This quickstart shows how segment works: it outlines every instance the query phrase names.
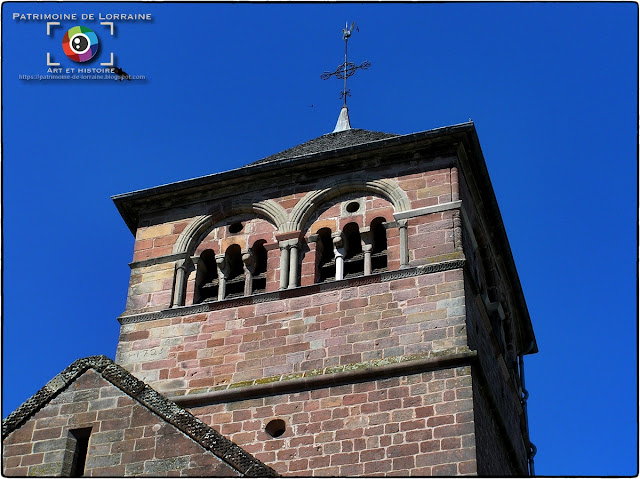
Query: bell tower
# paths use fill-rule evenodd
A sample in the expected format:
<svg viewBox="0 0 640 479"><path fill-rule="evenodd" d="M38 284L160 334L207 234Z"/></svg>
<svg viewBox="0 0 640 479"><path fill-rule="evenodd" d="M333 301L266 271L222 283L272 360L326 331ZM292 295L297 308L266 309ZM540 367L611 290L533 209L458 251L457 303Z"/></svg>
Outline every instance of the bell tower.
<svg viewBox="0 0 640 479"><path fill-rule="evenodd" d="M330 133L238 169L114 197L114 201L136 240L126 310L120 317L121 333L115 362L283 475L351 476L360 475L531 475L533 448L528 433L523 357L538 351L525 301L473 122L407 135L396 135L351 128Z"/></svg>

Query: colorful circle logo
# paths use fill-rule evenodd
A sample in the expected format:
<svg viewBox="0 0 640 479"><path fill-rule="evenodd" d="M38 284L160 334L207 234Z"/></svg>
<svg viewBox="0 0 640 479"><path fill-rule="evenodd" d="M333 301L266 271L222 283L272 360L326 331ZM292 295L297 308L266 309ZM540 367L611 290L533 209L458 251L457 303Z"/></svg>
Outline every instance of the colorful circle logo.
<svg viewBox="0 0 640 479"><path fill-rule="evenodd" d="M99 44L98 38L94 31L89 28L82 26L75 26L68 30L64 36L62 42L62 46L65 53L70 59L76 62L85 62L91 59L97 52Z"/></svg>

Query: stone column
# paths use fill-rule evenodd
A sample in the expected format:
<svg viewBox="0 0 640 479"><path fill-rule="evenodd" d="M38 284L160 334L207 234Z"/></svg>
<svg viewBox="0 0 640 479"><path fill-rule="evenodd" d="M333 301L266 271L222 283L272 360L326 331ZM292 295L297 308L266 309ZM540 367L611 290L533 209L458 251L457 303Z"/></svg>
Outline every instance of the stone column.
<svg viewBox="0 0 640 479"><path fill-rule="evenodd" d="M334 250L334 254L336 270L335 275L335 280L342 280L344 277L344 259L346 244L344 237L341 231L338 231L331 234Z"/></svg>
<svg viewBox="0 0 640 479"><path fill-rule="evenodd" d="M287 247L287 241L279 241L280 253L280 285L279 289L282 290L287 289L289 276L289 251Z"/></svg>
<svg viewBox="0 0 640 479"><path fill-rule="evenodd" d="M190 257L176 261L176 268L173 301L172 307L182 306L185 304L186 284L186 279L190 271L192 271L193 263Z"/></svg>
<svg viewBox="0 0 640 479"><path fill-rule="evenodd" d="M255 270L256 264L256 259L253 252L250 248L242 253L242 259L244 267L245 276L244 295L249 297L252 293L253 285L253 274Z"/></svg>
<svg viewBox="0 0 640 479"><path fill-rule="evenodd" d="M298 257L299 247L300 245L298 239L294 240L289 240L288 244L289 254L289 268L288 289L291 289L297 287Z"/></svg>
<svg viewBox="0 0 640 479"><path fill-rule="evenodd" d="M373 236L370 227L360 228L361 246L362 250L364 254L364 275L370 275L372 270L372 263L371 256L373 245Z"/></svg>
<svg viewBox="0 0 640 479"><path fill-rule="evenodd" d="M405 268L409 266L408 234L408 219L401 219L396 221L399 229L400 249L400 268Z"/></svg>
<svg viewBox="0 0 640 479"><path fill-rule="evenodd" d="M202 299L200 293L199 287L201 284L206 273L206 267L200 257L201 256L192 256L191 259L194 266L195 276L195 282L193 302L194 304L200 302Z"/></svg>
<svg viewBox="0 0 640 479"><path fill-rule="evenodd" d="M225 254L218 254L215 256L216 262L219 282L218 287L218 300L224 300L226 293L226 285L227 263Z"/></svg>

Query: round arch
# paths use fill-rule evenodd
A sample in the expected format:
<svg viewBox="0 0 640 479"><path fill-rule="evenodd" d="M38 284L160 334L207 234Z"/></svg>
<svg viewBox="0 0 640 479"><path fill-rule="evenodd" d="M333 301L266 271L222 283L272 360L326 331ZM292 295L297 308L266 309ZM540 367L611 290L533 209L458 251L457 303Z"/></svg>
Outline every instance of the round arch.
<svg viewBox="0 0 640 479"><path fill-rule="evenodd" d="M231 208L223 214L209 215L200 216L196 218L183 230L175 244L173 250L173 254L184 253L192 254L199 243L215 224L229 217L242 214L254 214L265 219L275 226L277 230L281 229L283 225L287 223L288 217L287 213L279 204L269 199L253 204L234 202Z"/></svg>
<svg viewBox="0 0 640 479"><path fill-rule="evenodd" d="M345 179L323 189L315 190L310 192L298 202L291 212L289 222L283 226L283 231L297 231L302 229L312 214L323 204L332 199L347 194L357 192L366 192L378 194L391 202L396 213L409 210L410 208L410 201L407 195L397 184L390 180L386 179L367 180L365 179Z"/></svg>

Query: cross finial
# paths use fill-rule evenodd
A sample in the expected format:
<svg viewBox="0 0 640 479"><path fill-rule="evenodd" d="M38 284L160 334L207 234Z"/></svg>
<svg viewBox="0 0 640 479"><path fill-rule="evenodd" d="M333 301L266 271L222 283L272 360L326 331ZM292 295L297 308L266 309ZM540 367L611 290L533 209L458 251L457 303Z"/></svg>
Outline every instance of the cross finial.
<svg viewBox="0 0 640 479"><path fill-rule="evenodd" d="M330 72L326 71L321 75L321 79L325 80L335 75L336 78L344 80L343 90L339 98L343 98L343 108L346 108L347 96L350 96L350 92L347 88L347 78L355 74L357 69L366 69L372 65L368 60L358 66L354 63L348 61L347 52L348 40L354 30L359 31L354 21L349 29L348 25L348 21L342 30L343 38L345 42L345 49L344 62L338 66L334 72Z"/></svg>

